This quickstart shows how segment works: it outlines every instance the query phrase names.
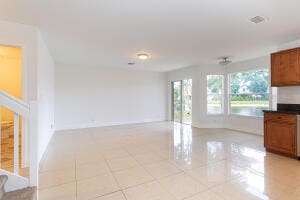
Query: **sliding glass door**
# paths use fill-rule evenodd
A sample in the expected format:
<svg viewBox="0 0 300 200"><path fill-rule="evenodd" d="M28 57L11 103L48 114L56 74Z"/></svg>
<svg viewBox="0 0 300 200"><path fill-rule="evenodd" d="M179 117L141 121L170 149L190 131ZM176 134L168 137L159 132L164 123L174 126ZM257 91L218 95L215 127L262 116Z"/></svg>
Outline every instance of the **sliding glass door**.
<svg viewBox="0 0 300 200"><path fill-rule="evenodd" d="M177 81L172 83L173 87L172 88L173 104L172 112L173 114L172 119L173 121L181 123L182 111L181 107L182 103L182 88L181 81Z"/></svg>
<svg viewBox="0 0 300 200"><path fill-rule="evenodd" d="M172 120L175 122L183 123L187 124L191 124L192 118L192 79L188 79L184 80L176 81L172 82Z"/></svg>
<svg viewBox="0 0 300 200"><path fill-rule="evenodd" d="M189 124L191 124L192 117L191 113L192 115L192 79L182 80L182 123Z"/></svg>

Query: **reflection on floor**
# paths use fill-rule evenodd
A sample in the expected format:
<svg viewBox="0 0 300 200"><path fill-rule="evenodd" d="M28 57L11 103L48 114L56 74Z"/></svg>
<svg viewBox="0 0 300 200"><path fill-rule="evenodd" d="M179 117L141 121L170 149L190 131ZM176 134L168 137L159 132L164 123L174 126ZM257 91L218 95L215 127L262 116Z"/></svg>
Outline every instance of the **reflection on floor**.
<svg viewBox="0 0 300 200"><path fill-rule="evenodd" d="M40 179L39 194L40 200L81 200L86 199L109 200L171 200L176 199L199 200L213 199L220 200L225 199L229 200L238 199L300 199L300 162L295 160L268 153L263 149L263 137L224 129L202 129L192 128L187 125L174 124L169 122L97 128L59 132L53 138L44 157L40 166Z"/></svg>

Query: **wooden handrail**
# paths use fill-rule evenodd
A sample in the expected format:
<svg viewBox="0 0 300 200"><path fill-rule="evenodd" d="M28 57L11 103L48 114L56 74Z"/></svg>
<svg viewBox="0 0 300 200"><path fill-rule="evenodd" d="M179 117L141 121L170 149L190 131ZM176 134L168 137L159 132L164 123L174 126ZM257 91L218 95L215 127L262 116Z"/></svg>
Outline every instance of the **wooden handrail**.
<svg viewBox="0 0 300 200"><path fill-rule="evenodd" d="M18 99L7 93L2 90L0 90L0 106L7 108L12 111L19 114L20 115L27 118L28 116L29 118L29 104L26 103L19 99Z"/></svg>

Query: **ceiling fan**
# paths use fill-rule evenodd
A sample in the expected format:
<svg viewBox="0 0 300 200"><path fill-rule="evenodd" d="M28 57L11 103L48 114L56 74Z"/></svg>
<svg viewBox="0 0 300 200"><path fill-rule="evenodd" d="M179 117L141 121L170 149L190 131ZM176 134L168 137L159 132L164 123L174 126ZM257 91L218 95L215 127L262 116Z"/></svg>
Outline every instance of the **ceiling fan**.
<svg viewBox="0 0 300 200"><path fill-rule="evenodd" d="M224 66L229 64L232 63L231 59L230 61L228 56L225 56L220 58L221 60L219 62L220 65Z"/></svg>

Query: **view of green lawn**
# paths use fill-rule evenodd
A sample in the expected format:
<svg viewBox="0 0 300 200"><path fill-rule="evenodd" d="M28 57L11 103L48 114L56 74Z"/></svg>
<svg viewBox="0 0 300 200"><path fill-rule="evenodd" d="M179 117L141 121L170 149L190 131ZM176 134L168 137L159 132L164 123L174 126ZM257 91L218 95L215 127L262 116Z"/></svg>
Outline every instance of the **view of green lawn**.
<svg viewBox="0 0 300 200"><path fill-rule="evenodd" d="M237 105L235 106L241 105L245 106L247 105L251 106L260 105L269 105L269 101L231 101L231 105ZM220 101L208 101L208 105L216 105L220 104Z"/></svg>

